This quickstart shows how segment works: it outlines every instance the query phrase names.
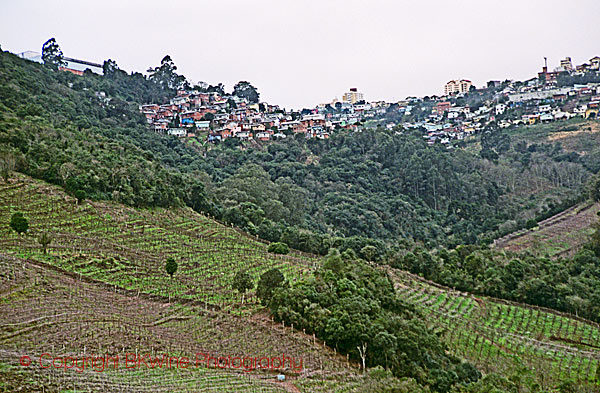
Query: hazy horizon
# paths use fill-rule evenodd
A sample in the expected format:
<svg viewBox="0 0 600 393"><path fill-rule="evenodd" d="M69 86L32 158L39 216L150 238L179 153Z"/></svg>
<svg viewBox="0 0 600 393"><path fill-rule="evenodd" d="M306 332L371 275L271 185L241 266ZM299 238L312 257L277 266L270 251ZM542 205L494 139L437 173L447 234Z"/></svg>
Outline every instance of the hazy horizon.
<svg viewBox="0 0 600 393"><path fill-rule="evenodd" d="M100 63L111 57L123 70L144 72L169 54L182 74L191 82L224 83L228 92L238 80L247 80L259 89L262 100L288 108L312 107L339 97L351 87L357 87L368 100L396 101L409 96L440 95L445 81L460 78L470 79L478 87L490 80L533 78L541 68L545 56L552 71L565 56L570 56L576 66L600 54L600 25L596 22L600 14L600 2L588 0L573 1L568 4L570 9L579 8L581 13L564 13L565 3L556 1L492 1L420 2L350 1L294 2L267 0L251 2L236 0L213 2L106 1L103 5L69 1L27 1L6 3L2 6L4 19L0 29L2 49L17 53L28 50L41 51L42 42L55 36L65 55Z"/></svg>

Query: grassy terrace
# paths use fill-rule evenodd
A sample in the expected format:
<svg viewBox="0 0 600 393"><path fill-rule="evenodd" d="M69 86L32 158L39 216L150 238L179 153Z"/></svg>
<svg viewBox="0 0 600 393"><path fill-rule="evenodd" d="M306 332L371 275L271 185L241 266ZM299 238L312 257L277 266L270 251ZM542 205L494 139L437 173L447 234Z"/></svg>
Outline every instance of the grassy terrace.
<svg viewBox="0 0 600 393"><path fill-rule="evenodd" d="M524 366L546 376L548 383L571 378L585 383L594 381L596 371L600 366L600 326L593 322L571 317L567 315L542 309L489 298L477 298L471 295L433 285L411 274L396 270L391 270L392 277L401 297L421 310L431 327L442 332L449 347L456 355L467 358L485 370L501 371L508 368L516 368Z"/></svg>
<svg viewBox="0 0 600 393"><path fill-rule="evenodd" d="M296 253L284 256L268 253L265 244L234 229L218 223L189 209L136 209L106 202L84 202L80 205L57 188L19 175L9 183L0 185L0 222L8 224L12 212L21 211L29 221L30 227L28 235L19 236L6 225L0 225L0 247L7 253L17 257L41 262L125 289L165 297L196 300L227 309L237 308L241 302L241 296L230 289L232 276L240 269L247 269L255 280L266 270L277 266L290 281L309 273L318 260ZM180 267L172 280L165 272L164 262L169 257L174 257ZM37 239L43 231L54 237L47 254L43 253ZM250 293L250 304L256 302Z"/></svg>

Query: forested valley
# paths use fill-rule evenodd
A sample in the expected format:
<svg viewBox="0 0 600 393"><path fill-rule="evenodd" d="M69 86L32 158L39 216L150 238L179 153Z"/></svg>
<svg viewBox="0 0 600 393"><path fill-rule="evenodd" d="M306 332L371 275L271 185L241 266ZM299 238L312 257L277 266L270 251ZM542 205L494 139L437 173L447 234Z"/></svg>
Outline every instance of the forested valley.
<svg viewBox="0 0 600 393"><path fill-rule="evenodd" d="M189 207L198 212L270 243L269 254L287 254L292 249L325 257L313 274L288 283L282 276L280 284L261 299L276 319L313 333L340 352L388 377L410 378L415 390L443 392L516 391L514 382L494 374L483 377L474 365L448 353L440 332L423 323L420 311L400 299L385 268L404 270L451 289L540 306L600 322L600 232L598 228L574 256L554 258L493 248L492 241L514 231L535 227L539 222L576 204L600 201L600 145L591 142L575 150L549 138L532 138L518 130L490 126L480 134L452 149L439 144L429 146L422 138L422 130L390 129L365 124L356 131L341 130L325 140L308 139L297 135L265 144L240 141L233 138L215 144L203 143L193 144L149 130L139 108L140 104L168 99L175 94L175 86L164 81L180 75L155 68L152 77L121 71L114 62L105 61L105 74L73 75L2 52L0 56L0 173L6 182L13 170L61 187L77 200L109 200L140 209ZM577 130L590 126L581 120L557 125L557 131ZM362 354L368 344L372 347L371 356ZM532 384L526 392L542 391Z"/></svg>

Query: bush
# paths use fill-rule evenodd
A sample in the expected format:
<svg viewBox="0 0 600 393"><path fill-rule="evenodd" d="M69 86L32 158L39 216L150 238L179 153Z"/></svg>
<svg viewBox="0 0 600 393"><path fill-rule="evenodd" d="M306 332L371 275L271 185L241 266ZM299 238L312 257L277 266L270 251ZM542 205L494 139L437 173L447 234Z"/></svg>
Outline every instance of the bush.
<svg viewBox="0 0 600 393"><path fill-rule="evenodd" d="M289 248L287 244L282 242L274 242L276 243L271 243L268 248L268 252L274 253L277 254L288 254L289 252Z"/></svg>
<svg viewBox="0 0 600 393"><path fill-rule="evenodd" d="M534 219L529 219L526 223L526 228L529 229L535 228L537 225L537 221Z"/></svg>
<svg viewBox="0 0 600 393"><path fill-rule="evenodd" d="M27 232L29 226L28 222L26 218L24 218L23 213L19 212L17 212L12 215L10 222L10 227L14 230L19 234L21 234L25 232Z"/></svg>

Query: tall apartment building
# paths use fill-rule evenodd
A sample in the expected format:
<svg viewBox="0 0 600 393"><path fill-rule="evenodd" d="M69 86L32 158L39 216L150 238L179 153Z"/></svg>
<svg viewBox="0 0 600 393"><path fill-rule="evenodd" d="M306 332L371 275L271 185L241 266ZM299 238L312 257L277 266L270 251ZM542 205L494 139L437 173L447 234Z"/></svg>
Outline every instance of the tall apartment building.
<svg viewBox="0 0 600 393"><path fill-rule="evenodd" d="M564 70L565 71L573 71L573 67L572 62L570 57L566 57L565 59L560 61L560 68Z"/></svg>
<svg viewBox="0 0 600 393"><path fill-rule="evenodd" d="M444 87L444 95L448 95L460 93L467 93L470 89L472 85L472 81L463 79L461 80L452 80L446 83Z"/></svg>
<svg viewBox="0 0 600 393"><path fill-rule="evenodd" d="M350 88L349 92L344 93L342 100L345 102L353 104L364 99L363 97L363 93L358 92L357 88Z"/></svg>

